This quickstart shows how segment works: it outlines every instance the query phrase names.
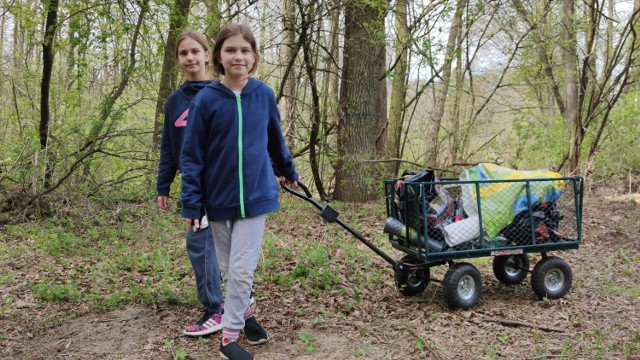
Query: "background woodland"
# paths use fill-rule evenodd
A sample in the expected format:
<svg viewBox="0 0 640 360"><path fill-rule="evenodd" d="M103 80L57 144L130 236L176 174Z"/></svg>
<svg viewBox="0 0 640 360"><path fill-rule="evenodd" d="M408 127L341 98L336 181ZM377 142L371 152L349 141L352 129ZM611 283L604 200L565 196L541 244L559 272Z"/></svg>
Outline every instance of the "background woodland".
<svg viewBox="0 0 640 360"><path fill-rule="evenodd" d="M39 212L43 197L55 192L99 199L107 197L130 200L153 198L165 99L183 80L174 61L175 36L186 28L200 29L212 39L221 25L230 22L248 23L257 35L263 62L256 76L275 90L288 143L305 182L322 198L359 202L379 198L382 180L396 176L404 169L436 168L446 176L457 176L460 170L484 161L521 169L548 168L570 174L632 178L638 167L638 38L638 1L441 0L437 1L323 0L243 1L151 0L124 1L54 0L42 1L2 0L0 16L0 98L0 189L4 196L3 210L32 208Z"/></svg>

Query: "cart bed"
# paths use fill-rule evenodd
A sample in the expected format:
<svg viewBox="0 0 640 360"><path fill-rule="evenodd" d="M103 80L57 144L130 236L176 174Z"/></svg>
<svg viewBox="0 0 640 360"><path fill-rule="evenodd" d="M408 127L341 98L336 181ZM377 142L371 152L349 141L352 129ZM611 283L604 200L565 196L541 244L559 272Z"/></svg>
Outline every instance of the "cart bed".
<svg viewBox="0 0 640 360"><path fill-rule="evenodd" d="M558 178L503 180L461 181L454 178L431 182L404 182L402 194L397 192L398 179L384 181L387 213L390 218L397 220L407 227L403 234L389 234L389 239L393 247L426 262L500 255L507 255L579 248L581 241L581 231L583 180L580 176Z"/></svg>

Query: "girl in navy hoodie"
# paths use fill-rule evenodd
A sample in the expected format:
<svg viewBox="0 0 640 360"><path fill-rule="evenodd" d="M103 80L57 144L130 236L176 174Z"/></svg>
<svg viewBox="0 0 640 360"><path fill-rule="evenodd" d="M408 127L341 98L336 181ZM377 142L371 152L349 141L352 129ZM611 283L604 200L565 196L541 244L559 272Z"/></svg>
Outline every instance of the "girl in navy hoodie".
<svg viewBox="0 0 640 360"><path fill-rule="evenodd" d="M177 173L181 169L180 156L190 103L197 93L211 82L209 67L210 53L207 38L202 34L195 31L186 31L179 36L176 42L175 56L187 80L175 91L168 98L165 110L160 159L157 182L157 204L160 209L169 210L169 199L170 187ZM183 333L190 336L201 336L222 330L221 319L222 310L221 306L222 296L220 285L220 273L211 231L206 223L206 216L202 208L198 210L199 227L189 227L186 237L186 245L189 258L195 273L198 300L204 305L204 313L200 320L185 329Z"/></svg>
<svg viewBox="0 0 640 360"><path fill-rule="evenodd" d="M268 341L268 336L251 312L249 300L262 243L267 213L278 210L279 187L274 171L281 176L280 181L289 186L297 186L298 175L281 131L279 114L273 90L260 81L250 77L255 71L259 62L256 40L248 26L232 24L224 27L216 38L213 55L214 70L225 77L219 82L213 82L200 91L191 103L182 154L182 214L189 226L199 226L200 210L204 205L213 230L219 266L226 284L225 312L222 320L223 330L220 354L224 359L253 359L253 355L238 345L239 332L243 329L249 344L258 344Z"/></svg>

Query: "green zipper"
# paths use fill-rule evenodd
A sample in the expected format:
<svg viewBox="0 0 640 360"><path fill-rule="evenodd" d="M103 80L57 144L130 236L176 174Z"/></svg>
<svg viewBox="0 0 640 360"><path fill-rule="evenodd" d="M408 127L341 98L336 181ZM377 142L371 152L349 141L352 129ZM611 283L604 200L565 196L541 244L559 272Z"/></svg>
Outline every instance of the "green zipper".
<svg viewBox="0 0 640 360"><path fill-rule="evenodd" d="M245 219L244 193L243 164L243 140L242 142L243 134L243 120L241 103L241 99L240 95L236 95L236 100L238 112L238 152L239 156L238 160L239 192L239 196L241 217Z"/></svg>

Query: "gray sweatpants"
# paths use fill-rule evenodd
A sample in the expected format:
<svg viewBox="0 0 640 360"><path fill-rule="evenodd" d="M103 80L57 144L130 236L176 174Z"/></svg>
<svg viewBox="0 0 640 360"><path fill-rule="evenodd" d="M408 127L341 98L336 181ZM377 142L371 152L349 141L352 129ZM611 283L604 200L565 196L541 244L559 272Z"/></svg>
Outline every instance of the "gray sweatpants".
<svg viewBox="0 0 640 360"><path fill-rule="evenodd" d="M222 320L223 327L228 329L237 330L244 328L244 314L249 305L250 298L255 272L259 260L266 219L266 214L250 218L211 222L218 263L223 280L226 284L226 292L224 314Z"/></svg>

